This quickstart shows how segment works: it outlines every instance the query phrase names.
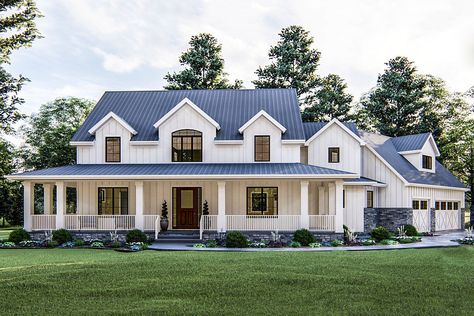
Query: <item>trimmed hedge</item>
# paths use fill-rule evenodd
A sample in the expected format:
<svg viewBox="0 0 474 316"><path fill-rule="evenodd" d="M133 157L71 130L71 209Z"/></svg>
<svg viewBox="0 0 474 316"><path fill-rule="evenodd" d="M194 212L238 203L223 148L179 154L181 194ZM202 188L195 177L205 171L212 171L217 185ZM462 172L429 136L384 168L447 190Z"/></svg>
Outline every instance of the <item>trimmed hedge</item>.
<svg viewBox="0 0 474 316"><path fill-rule="evenodd" d="M389 239L390 237L391 236L389 231L385 227L379 226L378 226L371 231L371 236L375 241L379 242L385 239Z"/></svg>
<svg viewBox="0 0 474 316"><path fill-rule="evenodd" d="M295 231L293 239L293 241L298 242L303 246L307 246L310 244L315 242L315 239L313 235L309 230L305 229L300 229L296 231Z"/></svg>
<svg viewBox="0 0 474 316"><path fill-rule="evenodd" d="M138 242L147 243L148 239L146 234L142 231L138 229L134 229L134 230L129 231L126 236L126 242L129 243Z"/></svg>
<svg viewBox="0 0 474 316"><path fill-rule="evenodd" d="M248 243L247 239L245 235L239 231L231 231L226 234L226 247L229 248L244 248L248 247Z"/></svg>
<svg viewBox="0 0 474 316"><path fill-rule="evenodd" d="M407 236L418 236L418 232L415 226L409 224L405 224L404 226L405 232Z"/></svg>
<svg viewBox="0 0 474 316"><path fill-rule="evenodd" d="M73 241L73 237L71 233L68 230L64 229L61 229L53 231L52 236L52 240L56 242L60 245L61 245L67 242L71 242Z"/></svg>
<svg viewBox="0 0 474 316"><path fill-rule="evenodd" d="M22 241L30 240L30 236L28 232L22 228L21 228L14 230L10 233L8 241L13 242L16 244L18 244Z"/></svg>

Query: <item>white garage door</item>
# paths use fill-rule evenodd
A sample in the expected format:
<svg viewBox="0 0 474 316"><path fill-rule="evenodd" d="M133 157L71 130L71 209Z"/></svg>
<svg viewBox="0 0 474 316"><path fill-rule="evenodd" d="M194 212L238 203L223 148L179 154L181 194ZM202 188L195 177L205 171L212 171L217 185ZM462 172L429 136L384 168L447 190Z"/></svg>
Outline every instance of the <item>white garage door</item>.
<svg viewBox="0 0 474 316"><path fill-rule="evenodd" d="M428 207L428 201L426 200L413 200L412 202L413 214L413 224L419 232L429 232L431 227L429 210Z"/></svg>
<svg viewBox="0 0 474 316"><path fill-rule="evenodd" d="M453 201L436 201L435 205L436 213L436 231L450 230L461 229L460 219L460 215L459 202Z"/></svg>

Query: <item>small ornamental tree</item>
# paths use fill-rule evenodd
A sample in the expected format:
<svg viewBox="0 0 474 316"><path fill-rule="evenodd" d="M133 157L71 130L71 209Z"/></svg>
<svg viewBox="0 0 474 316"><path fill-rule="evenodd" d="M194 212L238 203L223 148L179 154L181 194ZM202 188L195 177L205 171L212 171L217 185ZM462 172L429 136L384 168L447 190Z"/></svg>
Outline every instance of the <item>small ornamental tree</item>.
<svg viewBox="0 0 474 316"><path fill-rule="evenodd" d="M164 200L164 202L162 204L162 218L168 218L168 209L166 200Z"/></svg>
<svg viewBox="0 0 474 316"><path fill-rule="evenodd" d="M202 214L205 215L209 215L209 208L207 200L205 200L203 204Z"/></svg>

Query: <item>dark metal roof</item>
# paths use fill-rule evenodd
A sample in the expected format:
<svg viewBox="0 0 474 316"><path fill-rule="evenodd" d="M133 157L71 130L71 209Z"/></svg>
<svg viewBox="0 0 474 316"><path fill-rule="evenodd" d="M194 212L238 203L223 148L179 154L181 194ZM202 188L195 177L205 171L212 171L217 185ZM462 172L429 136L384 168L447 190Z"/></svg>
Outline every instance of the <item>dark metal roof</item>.
<svg viewBox="0 0 474 316"><path fill-rule="evenodd" d="M409 135L398 137L396 137L392 138L392 142L398 152L410 151L415 150L421 150L430 135L430 133L423 133L421 134Z"/></svg>
<svg viewBox="0 0 474 316"><path fill-rule="evenodd" d="M174 163L172 164L90 164L70 165L26 172L12 175L13 177L18 176L22 177L37 176L141 176L145 175L147 176L206 175L301 175L309 176L312 175L344 175L353 176L355 174L343 171L298 163Z"/></svg>
<svg viewBox="0 0 474 316"><path fill-rule="evenodd" d="M325 126L329 123L327 122L304 122L303 125L306 140L310 139L310 138ZM356 135L359 136L359 132L355 123L353 122L342 122L344 125Z"/></svg>
<svg viewBox="0 0 474 316"><path fill-rule="evenodd" d="M363 132L361 136L367 143L371 147L409 183L433 185L456 187L461 188L465 188L464 184L462 183L443 166L436 160L435 167L435 173L420 171L399 153L393 142L393 138L371 133Z"/></svg>
<svg viewBox="0 0 474 316"><path fill-rule="evenodd" d="M217 133L216 140L239 140L243 137L237 130L256 114L263 109L288 130L282 135L282 139L304 139L304 134L296 91L292 89L253 89L245 90L223 89L221 90L181 90L159 91L127 91L105 92L86 120L73 137L71 141L94 141L94 136L87 131L111 111L123 119L139 133L132 137L132 141L151 141L159 139L158 130L153 127L155 123L181 101L185 98L188 98L212 118L220 124L221 128Z"/></svg>
<svg viewBox="0 0 474 316"><path fill-rule="evenodd" d="M385 184L385 183L372 179L365 177L360 177L358 178L354 178L345 180L345 182L351 182L355 183L362 182L362 183L367 182L372 182L380 184Z"/></svg>

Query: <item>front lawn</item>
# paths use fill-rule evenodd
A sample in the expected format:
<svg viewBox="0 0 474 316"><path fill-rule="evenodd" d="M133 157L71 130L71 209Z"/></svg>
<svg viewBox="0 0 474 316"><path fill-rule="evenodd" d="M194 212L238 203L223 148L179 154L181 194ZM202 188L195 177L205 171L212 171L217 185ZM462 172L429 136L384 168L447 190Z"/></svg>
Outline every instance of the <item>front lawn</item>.
<svg viewBox="0 0 474 316"><path fill-rule="evenodd" d="M0 286L2 314L154 314L213 314L217 315L238 314L270 314L279 315L302 314L371 314L375 315L468 314L473 312L474 282L474 247L460 247L454 248L417 250L313 253L301 252L215 253L201 252L168 252L146 251L135 253L120 253L108 250L74 249L42 249L0 250Z"/></svg>
<svg viewBox="0 0 474 316"><path fill-rule="evenodd" d="M12 231L19 228L20 227L15 227L11 226L13 227L0 227L0 240L4 240L8 239L9 235L11 232Z"/></svg>

